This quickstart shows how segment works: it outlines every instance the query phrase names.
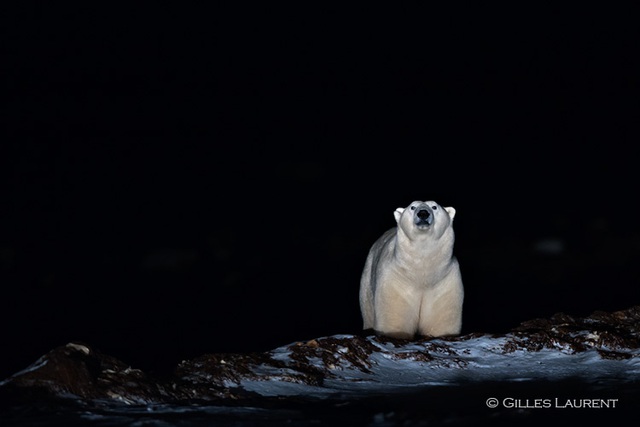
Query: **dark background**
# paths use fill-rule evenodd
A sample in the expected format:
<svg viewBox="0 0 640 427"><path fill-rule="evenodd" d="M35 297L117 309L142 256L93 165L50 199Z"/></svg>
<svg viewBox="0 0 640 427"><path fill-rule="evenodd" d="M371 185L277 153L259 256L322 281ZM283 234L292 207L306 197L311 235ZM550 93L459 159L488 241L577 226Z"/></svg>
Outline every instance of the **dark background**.
<svg viewBox="0 0 640 427"><path fill-rule="evenodd" d="M640 242L637 159L640 63L638 26L629 10L587 9L583 4L571 10L454 4L446 10L428 6L364 6L335 9L244 5L236 9L156 2L122 6L3 5L0 260L1 377L17 372L54 347L78 339L139 368L159 373L202 353L263 351L298 340L361 330L358 295L360 273L370 245L394 223L392 212L416 199L434 200L457 209L455 252L460 261L466 292L463 332L503 332L525 320L562 311L578 315L625 308L640 303L637 282Z"/></svg>

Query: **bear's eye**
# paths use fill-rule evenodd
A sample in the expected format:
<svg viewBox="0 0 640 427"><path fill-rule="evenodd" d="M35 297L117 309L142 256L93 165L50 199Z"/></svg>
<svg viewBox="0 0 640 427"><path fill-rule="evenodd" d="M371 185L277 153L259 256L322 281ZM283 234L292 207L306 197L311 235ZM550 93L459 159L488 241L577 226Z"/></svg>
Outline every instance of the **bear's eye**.
<svg viewBox="0 0 640 427"><path fill-rule="evenodd" d="M435 205L433 205L432 208L433 210L437 210L437 206Z"/></svg>
<svg viewBox="0 0 640 427"><path fill-rule="evenodd" d="M415 210L415 206L411 206L411 210Z"/></svg>

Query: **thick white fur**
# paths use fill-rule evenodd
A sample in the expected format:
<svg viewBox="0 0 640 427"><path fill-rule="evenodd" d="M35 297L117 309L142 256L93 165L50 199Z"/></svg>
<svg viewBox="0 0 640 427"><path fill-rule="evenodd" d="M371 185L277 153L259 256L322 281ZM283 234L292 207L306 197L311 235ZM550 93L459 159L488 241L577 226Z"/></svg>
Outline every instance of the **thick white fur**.
<svg viewBox="0 0 640 427"><path fill-rule="evenodd" d="M417 335L438 336L460 334L462 321L463 287L458 261L453 256L454 234L452 224L456 209L449 207L443 208L433 201L414 201L406 208L397 208L393 214L398 225L382 235L373 245L368 255L361 278L360 301L364 329L373 329L380 334L397 338L411 338ZM430 225L419 224L418 211L427 209L433 217Z"/></svg>

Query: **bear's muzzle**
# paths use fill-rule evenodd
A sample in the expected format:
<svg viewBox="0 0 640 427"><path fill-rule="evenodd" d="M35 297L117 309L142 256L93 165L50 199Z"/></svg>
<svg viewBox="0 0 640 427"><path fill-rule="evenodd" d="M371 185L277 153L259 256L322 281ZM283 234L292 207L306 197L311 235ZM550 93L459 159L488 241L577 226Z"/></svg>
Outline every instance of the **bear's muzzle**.
<svg viewBox="0 0 640 427"><path fill-rule="evenodd" d="M433 222L433 214L429 208L425 207L421 207L416 211L415 218L415 224L419 227L430 226Z"/></svg>

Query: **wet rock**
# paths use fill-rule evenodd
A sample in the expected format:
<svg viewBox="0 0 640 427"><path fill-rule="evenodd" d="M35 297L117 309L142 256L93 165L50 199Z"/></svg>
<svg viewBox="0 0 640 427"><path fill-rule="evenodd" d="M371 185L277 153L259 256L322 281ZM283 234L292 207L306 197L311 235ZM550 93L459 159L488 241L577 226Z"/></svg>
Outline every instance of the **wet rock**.
<svg viewBox="0 0 640 427"><path fill-rule="evenodd" d="M529 378L614 375L636 378L640 375L636 366L640 356L640 305L624 310L610 313L600 312L581 318L559 313L548 319L535 319L524 322L507 334L493 335L475 333L456 337L429 338L407 341L374 336L335 335L291 344L264 353L232 354L209 354L181 362L172 374L162 378L153 377L83 343L70 343L52 350L27 368L0 383L0 400L6 405L46 398L117 402L126 405L140 405L185 402L229 402L297 395L314 396L328 396L338 393L364 393L386 391L399 387L471 381L505 381ZM574 363L578 354L582 365Z"/></svg>
<svg viewBox="0 0 640 427"><path fill-rule="evenodd" d="M133 368L121 361L110 356L102 354L87 345L79 343L69 343L47 353L26 369L15 374L0 384L0 393L14 400L29 400L30 398L43 396L80 398L89 400L102 399L116 400L127 404L144 403L160 400L169 396L160 382L154 380L141 371Z"/></svg>
<svg viewBox="0 0 640 427"><path fill-rule="evenodd" d="M638 349L640 345L640 306L636 306L626 310L609 313L598 311L585 318L578 318L562 313L555 314L549 319L537 319L526 321L514 329L511 340L506 347L507 351L514 351L518 349L524 349L530 351L538 351L542 349L558 349L571 352L582 352L595 347L604 358L627 358L629 349Z"/></svg>

